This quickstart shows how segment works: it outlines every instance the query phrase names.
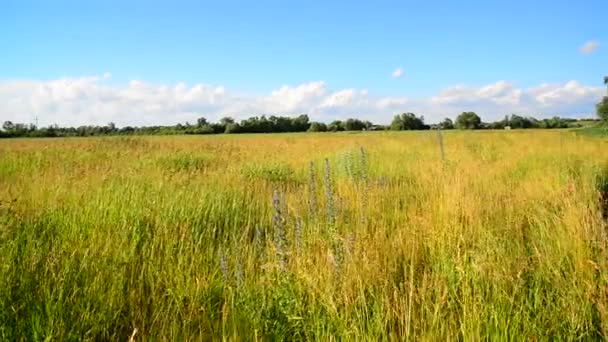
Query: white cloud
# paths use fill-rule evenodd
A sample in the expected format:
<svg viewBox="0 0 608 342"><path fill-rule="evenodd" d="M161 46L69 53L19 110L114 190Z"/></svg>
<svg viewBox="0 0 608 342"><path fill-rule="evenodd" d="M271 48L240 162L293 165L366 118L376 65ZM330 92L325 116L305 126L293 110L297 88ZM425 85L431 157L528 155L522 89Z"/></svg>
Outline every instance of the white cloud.
<svg viewBox="0 0 608 342"><path fill-rule="evenodd" d="M398 78L402 76L404 72L402 68L400 67L399 67L393 71L391 76L394 78Z"/></svg>
<svg viewBox="0 0 608 342"><path fill-rule="evenodd" d="M596 51L599 47L599 43L594 41L587 41L579 50L579 52L586 55L590 54Z"/></svg>
<svg viewBox="0 0 608 342"><path fill-rule="evenodd" d="M377 101L377 104L378 108L382 109L399 108L399 107L403 108L408 102L407 98L401 97L397 98L393 97L385 97L387 98L382 98Z"/></svg>
<svg viewBox="0 0 608 342"><path fill-rule="evenodd" d="M543 117L555 115L574 116L593 116L594 105L604 94L604 88L584 85L574 80L559 84L542 84L529 88L521 88L509 81L502 81L478 87L459 85L447 88L431 96L415 98L398 97L387 97L356 89L331 90L325 82L319 81L292 86L286 85L261 96L246 95L218 86L203 84L188 85L184 83L170 85L156 84L135 80L123 85L110 85L105 82L106 76L40 81L26 80L0 81L0 121L32 122L37 115L41 125L57 124L74 126L115 122L118 126L134 125L173 124L186 121L193 122L201 115L215 121L226 115L241 119L254 115L291 115L308 113L313 120L327 121L355 117L380 123L388 123L395 113L412 112L425 116L427 122L436 122L445 117L454 117L463 111L476 111L486 122L499 119L510 113Z"/></svg>
<svg viewBox="0 0 608 342"><path fill-rule="evenodd" d="M308 107L312 104L319 98L325 96L327 92L327 88L325 82L319 81L306 83L295 87L284 85L279 89L271 92L270 96L264 99L265 104L273 111L292 111Z"/></svg>

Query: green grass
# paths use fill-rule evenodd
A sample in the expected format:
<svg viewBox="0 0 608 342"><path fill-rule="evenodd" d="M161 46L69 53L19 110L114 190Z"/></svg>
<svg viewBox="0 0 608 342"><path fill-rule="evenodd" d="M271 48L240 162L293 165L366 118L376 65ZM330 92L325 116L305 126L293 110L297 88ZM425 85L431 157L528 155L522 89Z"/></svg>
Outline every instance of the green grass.
<svg viewBox="0 0 608 342"><path fill-rule="evenodd" d="M481 340L605 339L608 335L608 239L604 220L608 155L603 140L569 131L515 131L444 132L445 162L441 157L436 132L371 132L363 134L311 134L61 139L19 139L0 142L0 339L6 340L129 340L185 340Z"/></svg>
<svg viewBox="0 0 608 342"><path fill-rule="evenodd" d="M586 127L578 129L573 130L581 135L590 136L596 136L601 137L608 136L608 127L607 127L603 125L599 125L595 124L597 125L590 125Z"/></svg>

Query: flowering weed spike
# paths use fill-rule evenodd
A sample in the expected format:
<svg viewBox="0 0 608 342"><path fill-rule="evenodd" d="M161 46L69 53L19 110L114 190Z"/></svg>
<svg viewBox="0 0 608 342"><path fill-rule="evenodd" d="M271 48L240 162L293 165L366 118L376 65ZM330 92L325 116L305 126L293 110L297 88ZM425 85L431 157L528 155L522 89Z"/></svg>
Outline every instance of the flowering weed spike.
<svg viewBox="0 0 608 342"><path fill-rule="evenodd" d="M316 190L315 171L314 162L312 161L310 162L309 171L310 175L309 180L309 197L310 195L309 204L309 209L310 217L312 218L316 216L317 212L317 195Z"/></svg>
<svg viewBox="0 0 608 342"><path fill-rule="evenodd" d="M224 284L228 284L229 279L228 274L228 266L225 254L223 248L219 249L220 269L223 278Z"/></svg>
<svg viewBox="0 0 608 342"><path fill-rule="evenodd" d="M440 150L441 158L444 163L446 161L444 148L443 137L441 130L442 129L437 129L437 137Z"/></svg>
<svg viewBox="0 0 608 342"><path fill-rule="evenodd" d="M296 221L294 234L295 236L295 244L296 250L300 250L302 245L302 220L299 218L297 218Z"/></svg>
<svg viewBox="0 0 608 342"><path fill-rule="evenodd" d="M273 193L273 207L275 212L273 218L274 235L275 239L276 254L280 269L282 272L285 268L285 262L286 254L285 256L287 241L283 214L282 212L281 195L279 191L275 190Z"/></svg>
<svg viewBox="0 0 608 342"><path fill-rule="evenodd" d="M325 187L327 204L327 209L328 223L332 229L335 223L336 216L333 191L331 181L331 172L329 160L325 158L324 165L324 171Z"/></svg>

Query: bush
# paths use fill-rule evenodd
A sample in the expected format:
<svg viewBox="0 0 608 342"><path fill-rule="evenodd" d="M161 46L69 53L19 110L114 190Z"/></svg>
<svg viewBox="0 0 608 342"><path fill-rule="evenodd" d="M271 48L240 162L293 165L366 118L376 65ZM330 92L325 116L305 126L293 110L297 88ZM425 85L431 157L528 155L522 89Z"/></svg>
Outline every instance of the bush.
<svg viewBox="0 0 608 342"><path fill-rule="evenodd" d="M308 130L310 132L326 132L327 130L328 129L326 124L319 122L312 122Z"/></svg>
<svg viewBox="0 0 608 342"><path fill-rule="evenodd" d="M479 129L481 126L481 120L479 116L474 112L463 112L457 117L455 126L459 129Z"/></svg>
<svg viewBox="0 0 608 342"><path fill-rule="evenodd" d="M403 113L395 116L391 124L391 130L417 130L428 129L428 126L425 125L423 117L418 117L413 113Z"/></svg>
<svg viewBox="0 0 608 342"><path fill-rule="evenodd" d="M608 122L608 96L607 96L603 98L603 100L596 105L596 111L598 116L602 121L607 122Z"/></svg>

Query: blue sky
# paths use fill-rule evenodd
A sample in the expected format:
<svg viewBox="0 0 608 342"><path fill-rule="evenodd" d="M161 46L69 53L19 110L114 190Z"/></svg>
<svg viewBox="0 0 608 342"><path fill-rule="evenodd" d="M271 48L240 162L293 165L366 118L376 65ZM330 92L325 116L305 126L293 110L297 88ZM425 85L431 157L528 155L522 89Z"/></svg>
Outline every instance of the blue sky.
<svg viewBox="0 0 608 342"><path fill-rule="evenodd" d="M318 119L331 119L349 114L385 121L395 112L413 110L428 111L427 117L453 116L466 104L490 117L504 115L503 111L519 110L539 115L581 115L591 112L602 87L602 77L608 73L608 30L604 18L608 10L608 1L368 1L364 2L280 1L22 1L0 2L0 99L12 99L12 105L0 105L0 114L23 122L36 112L48 121L70 124L124 117L126 109L112 109L123 113L107 113L109 104L89 87L121 97L137 81L146 85L147 96L154 97L166 87L178 94L183 83L185 94L200 85L223 100L174 105L154 102L154 107L166 107L150 117L133 115L125 123L147 123L153 119L168 123L202 114L212 117L228 112L232 116L247 116L246 110L286 113L293 111L313 112ZM50 87L54 93L73 90L79 84L77 96L96 97L94 114L76 110L61 95L43 99L34 94L39 87ZM578 103L557 104L523 102L521 94L535 97L542 86L554 92L544 97L568 96L568 89L576 94L587 93ZM479 104L473 98L492 85L501 89L488 89L490 96L519 96L521 102L483 98ZM432 100L455 92L464 99L455 106ZM266 104L273 93L293 98L292 102ZM393 98L395 106L381 107L378 102ZM312 92L318 99L300 99L306 91ZM401 77L391 77L396 68L402 68ZM143 97L135 101L143 106L147 103ZM329 100L336 93L342 101ZM209 92L197 93L208 100ZM169 96L166 102L179 101Z"/></svg>

